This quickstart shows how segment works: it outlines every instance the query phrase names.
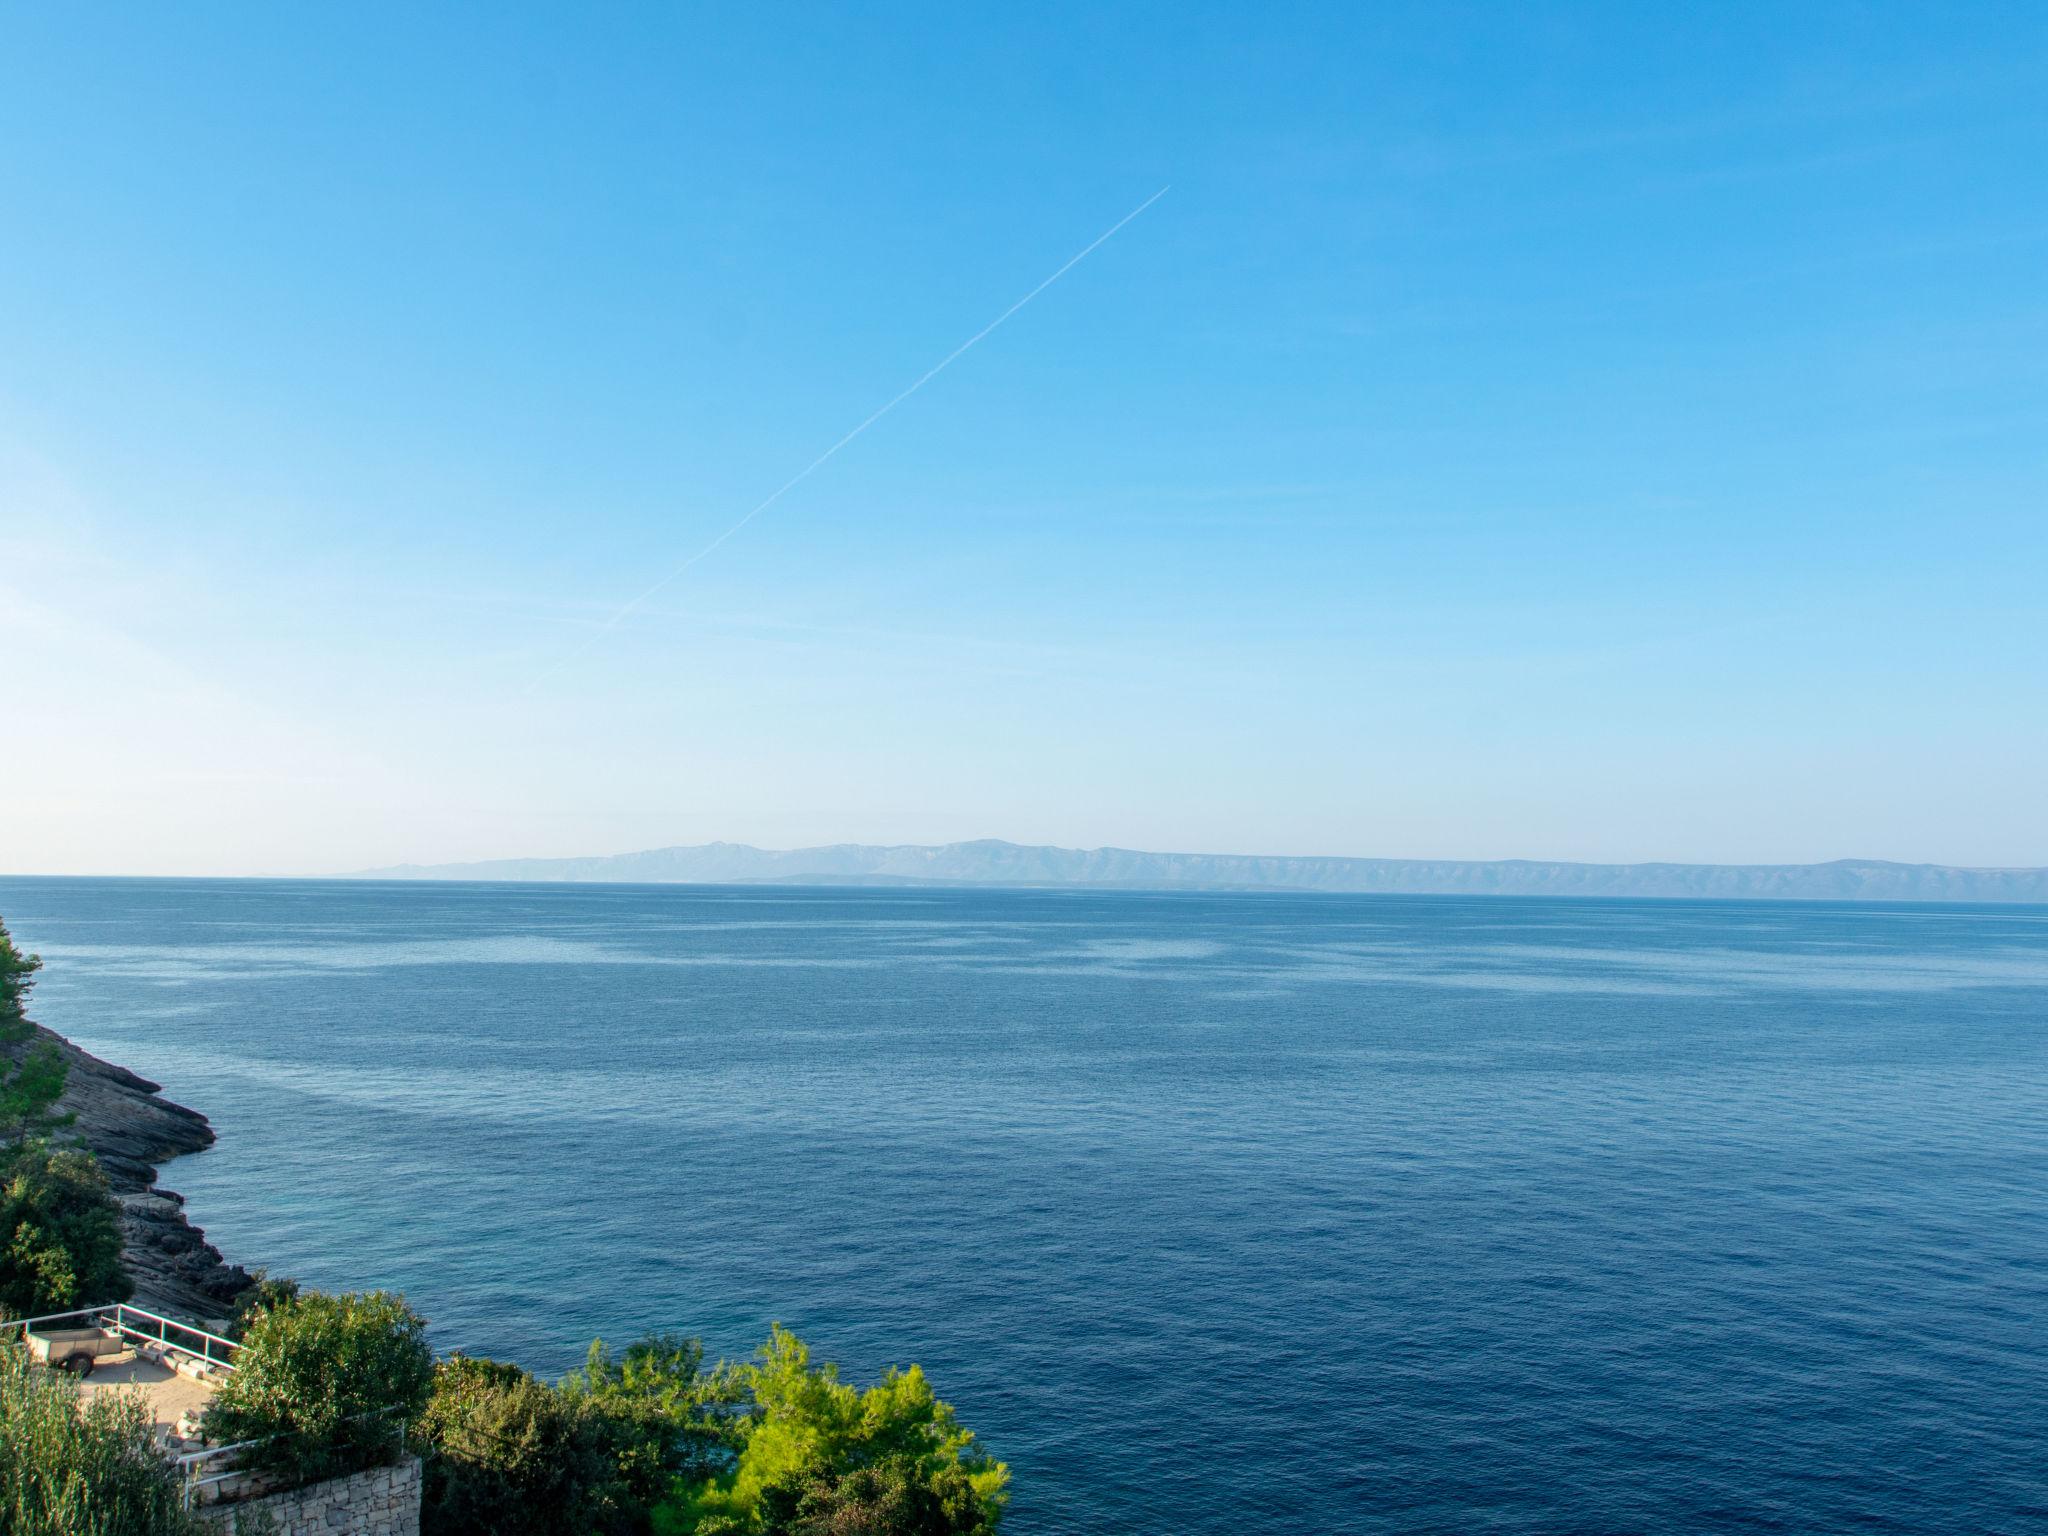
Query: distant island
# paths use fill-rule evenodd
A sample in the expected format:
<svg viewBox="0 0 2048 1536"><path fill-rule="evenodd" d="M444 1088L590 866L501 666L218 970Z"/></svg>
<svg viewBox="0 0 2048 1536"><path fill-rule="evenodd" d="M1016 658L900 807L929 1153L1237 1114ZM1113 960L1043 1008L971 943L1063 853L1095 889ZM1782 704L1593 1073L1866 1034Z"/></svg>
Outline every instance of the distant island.
<svg viewBox="0 0 2048 1536"><path fill-rule="evenodd" d="M1110 848L1085 850L981 840L940 845L836 845L779 851L721 842L594 857L507 859L443 865L407 865L356 872L345 878L449 881L1058 887L1182 890L1586 897L2048 903L2048 869L1962 867L1869 860L1784 865L1604 864L1515 860L1457 861L1166 853Z"/></svg>

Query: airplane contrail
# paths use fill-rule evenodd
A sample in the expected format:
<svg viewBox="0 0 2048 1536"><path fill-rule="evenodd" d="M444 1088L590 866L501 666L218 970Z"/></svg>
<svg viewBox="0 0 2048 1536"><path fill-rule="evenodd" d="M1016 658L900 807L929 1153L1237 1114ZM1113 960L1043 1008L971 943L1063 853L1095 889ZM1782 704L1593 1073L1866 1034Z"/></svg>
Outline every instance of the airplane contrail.
<svg viewBox="0 0 2048 1536"><path fill-rule="evenodd" d="M700 549L681 562L659 580L615 609L583 644L564 654L529 682L526 692L585 653L623 620L728 541L841 451L1002 325L1170 191L1170 183L1155 192L1095 238L992 320L844 435Z"/></svg>

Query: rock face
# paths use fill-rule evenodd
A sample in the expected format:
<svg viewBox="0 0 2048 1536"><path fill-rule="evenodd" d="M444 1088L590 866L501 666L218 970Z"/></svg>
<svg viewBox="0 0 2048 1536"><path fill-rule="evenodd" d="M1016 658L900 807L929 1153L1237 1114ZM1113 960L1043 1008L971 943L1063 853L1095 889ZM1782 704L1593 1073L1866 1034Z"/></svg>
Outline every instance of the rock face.
<svg viewBox="0 0 2048 1536"><path fill-rule="evenodd" d="M230 1265L186 1218L180 1195L155 1187L157 1165L181 1154L202 1150L216 1139L204 1116L161 1097L159 1085L80 1050L62 1037L38 1026L37 1037L55 1042L70 1067L59 1109L75 1116L72 1130L98 1157L121 1204L125 1259L136 1288L134 1304L193 1321L218 1320L230 1315L235 1300L253 1281L241 1267Z"/></svg>

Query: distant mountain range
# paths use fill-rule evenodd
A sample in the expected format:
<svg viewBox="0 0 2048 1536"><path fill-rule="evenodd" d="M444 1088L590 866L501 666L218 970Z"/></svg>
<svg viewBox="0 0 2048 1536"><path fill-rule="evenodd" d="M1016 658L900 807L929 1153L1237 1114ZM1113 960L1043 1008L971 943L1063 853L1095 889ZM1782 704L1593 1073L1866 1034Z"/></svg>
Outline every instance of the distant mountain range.
<svg viewBox="0 0 2048 1536"><path fill-rule="evenodd" d="M1972 868L1856 859L1800 865L1604 864L1530 861L1449 861L1160 853L1110 848L1081 850L986 840L938 845L836 845L783 851L722 842L598 857L506 860L365 870L350 878L395 880L832 885L923 885L1238 890L1348 893L2048 903L2048 868Z"/></svg>

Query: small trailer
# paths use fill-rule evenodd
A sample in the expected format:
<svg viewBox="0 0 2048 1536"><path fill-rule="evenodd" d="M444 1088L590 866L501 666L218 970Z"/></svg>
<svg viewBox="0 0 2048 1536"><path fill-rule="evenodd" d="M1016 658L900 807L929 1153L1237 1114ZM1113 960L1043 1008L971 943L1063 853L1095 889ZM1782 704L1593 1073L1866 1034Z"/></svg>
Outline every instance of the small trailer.
<svg viewBox="0 0 2048 1536"><path fill-rule="evenodd" d="M32 1357L46 1366L85 1377L90 1376L98 1359L127 1352L130 1346L118 1333L98 1327L58 1328L38 1329L31 1327L23 1330L23 1341Z"/></svg>
<svg viewBox="0 0 2048 1536"><path fill-rule="evenodd" d="M233 1357L240 1347L234 1341L190 1324L120 1302L37 1317L0 1321L0 1346L16 1337L35 1359L51 1367L89 1376L95 1362L132 1351L184 1375L215 1382L234 1370Z"/></svg>

